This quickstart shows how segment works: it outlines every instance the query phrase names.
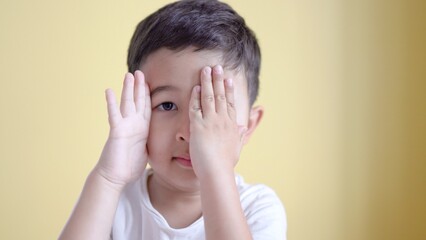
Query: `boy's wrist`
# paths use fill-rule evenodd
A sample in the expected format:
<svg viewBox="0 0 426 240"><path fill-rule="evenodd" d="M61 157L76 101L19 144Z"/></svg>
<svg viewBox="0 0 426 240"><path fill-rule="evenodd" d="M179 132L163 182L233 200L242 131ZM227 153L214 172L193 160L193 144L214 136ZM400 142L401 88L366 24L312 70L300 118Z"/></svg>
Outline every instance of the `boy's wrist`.
<svg viewBox="0 0 426 240"><path fill-rule="evenodd" d="M209 171L205 171L199 176L197 176L199 181L201 185L206 184L210 184L216 182L230 181L234 181L235 177L235 173L233 168L230 169L226 168L220 168L216 169L210 169Z"/></svg>
<svg viewBox="0 0 426 240"><path fill-rule="evenodd" d="M116 194L121 194L121 193L125 186L125 184L114 182L108 179L105 175L102 170L97 167L95 167L89 175L87 179L87 181L92 181L103 186L105 188L112 191L118 193Z"/></svg>

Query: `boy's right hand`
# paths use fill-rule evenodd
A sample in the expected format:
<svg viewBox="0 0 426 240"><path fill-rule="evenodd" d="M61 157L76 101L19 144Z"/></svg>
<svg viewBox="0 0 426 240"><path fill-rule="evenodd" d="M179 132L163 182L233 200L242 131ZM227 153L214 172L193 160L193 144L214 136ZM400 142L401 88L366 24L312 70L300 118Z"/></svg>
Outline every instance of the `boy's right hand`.
<svg viewBox="0 0 426 240"><path fill-rule="evenodd" d="M148 156L146 146L149 130L149 126L151 114L151 105L149 88L141 71L137 70L134 75L127 73L124 80L121 99L120 108L118 107L114 93L110 88L105 91L107 104L110 130L108 139L105 145L99 161L95 168L95 172L104 178L114 186L121 190L125 185L141 176L146 167Z"/></svg>

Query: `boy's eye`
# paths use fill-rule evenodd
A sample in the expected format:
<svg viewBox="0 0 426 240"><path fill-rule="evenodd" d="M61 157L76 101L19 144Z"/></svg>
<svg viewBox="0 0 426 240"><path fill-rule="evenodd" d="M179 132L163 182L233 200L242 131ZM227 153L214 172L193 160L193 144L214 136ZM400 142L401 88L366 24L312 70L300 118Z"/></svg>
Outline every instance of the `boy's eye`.
<svg viewBox="0 0 426 240"><path fill-rule="evenodd" d="M162 103L156 107L158 110L163 111L169 111L176 110L177 108L177 107L174 103L170 102L165 102L163 103Z"/></svg>

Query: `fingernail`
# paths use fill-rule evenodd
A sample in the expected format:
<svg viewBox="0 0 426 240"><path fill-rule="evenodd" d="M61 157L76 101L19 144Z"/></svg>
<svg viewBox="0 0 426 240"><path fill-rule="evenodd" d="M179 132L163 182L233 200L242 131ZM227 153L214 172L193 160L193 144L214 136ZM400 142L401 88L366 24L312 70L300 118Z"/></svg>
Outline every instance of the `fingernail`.
<svg viewBox="0 0 426 240"><path fill-rule="evenodd" d="M223 69L221 65L218 65L214 67L214 70L216 74L222 74L223 73Z"/></svg>
<svg viewBox="0 0 426 240"><path fill-rule="evenodd" d="M226 79L225 81L227 86L230 87L234 86L233 85L233 80L231 79Z"/></svg>
<svg viewBox="0 0 426 240"><path fill-rule="evenodd" d="M205 66L204 71L206 75L211 75L211 69L212 71L211 67L206 67Z"/></svg>
<svg viewBox="0 0 426 240"><path fill-rule="evenodd" d="M198 84L196 87L195 85L195 89L197 93L201 92L201 88Z"/></svg>

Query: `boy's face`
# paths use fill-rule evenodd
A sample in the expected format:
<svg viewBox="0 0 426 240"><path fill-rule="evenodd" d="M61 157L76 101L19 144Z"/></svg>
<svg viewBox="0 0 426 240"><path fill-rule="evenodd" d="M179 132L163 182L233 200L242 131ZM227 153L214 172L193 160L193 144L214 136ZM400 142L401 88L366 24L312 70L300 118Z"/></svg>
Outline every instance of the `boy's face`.
<svg viewBox="0 0 426 240"><path fill-rule="evenodd" d="M151 92L152 112L149 135L147 144L149 156L149 162L155 173L155 178L168 186L186 191L198 189L198 182L191 166L187 166L175 160L176 157L190 158L189 153L189 141L190 137L189 126L189 102L192 90L196 85L200 85L200 75L203 67L222 64L220 52L210 51L199 51L195 52L193 47L179 51L175 51L162 48L148 56L141 68L149 85ZM232 78L234 87L236 118L237 124L246 127L248 123L250 108L246 81L243 74L227 70L225 65L224 78Z"/></svg>

